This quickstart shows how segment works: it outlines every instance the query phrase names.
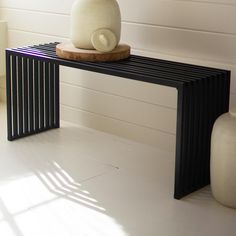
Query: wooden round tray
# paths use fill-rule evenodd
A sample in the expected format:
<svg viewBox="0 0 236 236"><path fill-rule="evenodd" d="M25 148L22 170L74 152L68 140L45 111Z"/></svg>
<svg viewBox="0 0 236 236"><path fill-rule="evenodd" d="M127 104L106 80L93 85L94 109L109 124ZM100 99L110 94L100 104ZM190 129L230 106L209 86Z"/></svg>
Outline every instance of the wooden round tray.
<svg viewBox="0 0 236 236"><path fill-rule="evenodd" d="M74 47L72 43L61 43L56 46L56 52L57 56L64 59L80 61L101 62L112 61L116 61L124 59L129 57L130 55L130 46L125 44L121 44L116 47L113 51L106 53L100 52L95 50L91 50L81 49Z"/></svg>

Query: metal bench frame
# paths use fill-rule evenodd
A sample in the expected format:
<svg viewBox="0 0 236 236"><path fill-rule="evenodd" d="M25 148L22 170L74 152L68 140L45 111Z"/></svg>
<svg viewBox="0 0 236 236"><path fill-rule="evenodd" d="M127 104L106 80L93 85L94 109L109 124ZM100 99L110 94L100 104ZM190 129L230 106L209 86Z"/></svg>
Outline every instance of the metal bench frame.
<svg viewBox="0 0 236 236"><path fill-rule="evenodd" d="M60 127L59 94L59 66L61 65L115 76L130 79L167 86L174 87L178 90L177 114L176 150L175 173L175 180L174 197L178 199L209 184L210 180L209 176L210 164L210 144L212 127L217 117L229 110L230 75L230 71L180 63L132 55L128 59L116 62L103 63L81 62L65 60L57 57L55 51L56 43L51 43L18 48L6 49L7 94L8 140L12 140L38 133L51 129Z"/></svg>

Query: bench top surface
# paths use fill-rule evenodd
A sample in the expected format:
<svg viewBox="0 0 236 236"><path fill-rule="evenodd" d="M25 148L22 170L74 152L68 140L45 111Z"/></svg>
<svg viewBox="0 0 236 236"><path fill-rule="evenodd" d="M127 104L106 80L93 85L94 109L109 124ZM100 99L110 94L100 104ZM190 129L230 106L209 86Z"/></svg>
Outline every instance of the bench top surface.
<svg viewBox="0 0 236 236"><path fill-rule="evenodd" d="M215 78L219 75L227 76L231 72L224 70L194 65L158 59L147 57L132 55L128 58L124 60L113 62L95 62L73 61L60 58L56 55L56 46L58 42L51 43L7 49L6 51L16 55L16 56L20 54L21 56L47 62L52 62L56 64L101 73L147 82L157 84L179 88L180 87L198 82L210 77Z"/></svg>

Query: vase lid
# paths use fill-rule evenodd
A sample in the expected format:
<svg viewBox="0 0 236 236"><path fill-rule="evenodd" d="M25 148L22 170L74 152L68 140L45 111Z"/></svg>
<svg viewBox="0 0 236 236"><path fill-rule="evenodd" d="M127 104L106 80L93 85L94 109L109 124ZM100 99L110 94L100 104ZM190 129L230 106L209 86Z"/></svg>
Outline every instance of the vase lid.
<svg viewBox="0 0 236 236"><path fill-rule="evenodd" d="M234 108L230 108L229 112L230 114L231 115L235 117L236 117L236 107L232 107Z"/></svg>

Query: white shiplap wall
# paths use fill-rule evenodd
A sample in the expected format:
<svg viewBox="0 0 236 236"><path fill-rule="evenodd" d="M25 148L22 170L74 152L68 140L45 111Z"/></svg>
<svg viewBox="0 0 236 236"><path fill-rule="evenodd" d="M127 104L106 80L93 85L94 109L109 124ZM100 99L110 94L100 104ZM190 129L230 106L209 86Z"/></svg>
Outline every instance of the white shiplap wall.
<svg viewBox="0 0 236 236"><path fill-rule="evenodd" d="M118 0L121 8L123 22L122 27L122 41L132 45L133 53L167 59L203 65L228 69L232 70L231 103L236 103L236 45L236 30L235 26L236 18L236 4L234 0L150 0L146 1L136 0ZM176 104L177 93L175 89L129 80L66 68L61 68L61 104L62 118L71 121L94 128L120 135L138 141L148 143L169 150L174 150L175 142ZM64 41L68 39L70 18L69 14L71 6L74 0L49 1L43 0L39 1L33 0L1 0L0 5L0 14L1 18L8 21L9 33L9 47L53 41Z"/></svg>
<svg viewBox="0 0 236 236"><path fill-rule="evenodd" d="M0 17L0 101L4 99L5 97L5 88L4 90L5 84L4 76L5 74L5 50L7 43L7 26L6 22L2 21Z"/></svg>

